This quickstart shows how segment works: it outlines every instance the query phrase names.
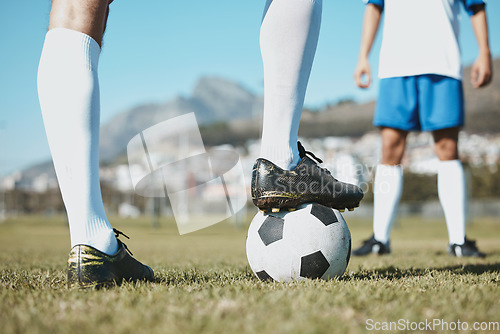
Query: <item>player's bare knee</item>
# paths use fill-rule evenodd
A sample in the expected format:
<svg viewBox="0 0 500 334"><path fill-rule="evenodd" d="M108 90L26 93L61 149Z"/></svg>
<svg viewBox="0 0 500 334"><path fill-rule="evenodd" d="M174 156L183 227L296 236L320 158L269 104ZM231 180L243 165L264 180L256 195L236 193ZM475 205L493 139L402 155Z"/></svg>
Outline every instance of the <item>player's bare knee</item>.
<svg viewBox="0 0 500 334"><path fill-rule="evenodd" d="M458 149L456 141L450 139L448 140L443 139L438 142L436 142L435 147L436 154L441 161L455 160L458 159Z"/></svg>
<svg viewBox="0 0 500 334"><path fill-rule="evenodd" d="M435 150L436 154L441 161L454 160L458 159L458 128L450 128L436 131L433 133L434 137L435 145Z"/></svg>
<svg viewBox="0 0 500 334"><path fill-rule="evenodd" d="M406 142L406 137L407 133L403 131L394 129L384 128L382 131L382 164L389 165L397 165L401 163L402 158L404 154Z"/></svg>

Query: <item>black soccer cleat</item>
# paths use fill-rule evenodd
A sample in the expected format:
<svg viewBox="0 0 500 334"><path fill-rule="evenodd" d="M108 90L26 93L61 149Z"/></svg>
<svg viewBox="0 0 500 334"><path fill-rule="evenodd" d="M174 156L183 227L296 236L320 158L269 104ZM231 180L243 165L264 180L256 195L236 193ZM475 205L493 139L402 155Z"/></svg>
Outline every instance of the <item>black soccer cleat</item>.
<svg viewBox="0 0 500 334"><path fill-rule="evenodd" d="M153 270L148 266L144 265L132 257L126 245L117 239L119 247L117 252L113 255L108 255L90 246L84 245L77 245L72 248L69 254L68 265L68 287L75 287L86 288L95 287L97 288L109 285L120 284L124 281L129 281L134 282L140 280L154 281L154 275ZM114 229L116 236L121 234L128 238L128 237L118 230Z"/></svg>
<svg viewBox="0 0 500 334"><path fill-rule="evenodd" d="M462 257L480 257L482 258L486 256L486 254L479 251L476 245L476 241L465 238L465 240L464 244L460 245L456 244L450 244L448 248L448 252L451 256Z"/></svg>
<svg viewBox="0 0 500 334"><path fill-rule="evenodd" d="M342 182L335 179L328 170L320 167L308 155L320 163L323 161L310 152L306 151L298 141L299 154L301 161L292 171L284 170L268 160L261 158L257 159L253 168L251 190L253 202L260 210L278 212L282 209L294 210L297 206L307 203L316 203L342 211L346 208L351 211L358 206L364 195L362 190L358 186Z"/></svg>
<svg viewBox="0 0 500 334"><path fill-rule="evenodd" d="M363 256L367 255L371 253L374 253L379 255L390 254L391 252L389 242L387 245L379 241L374 238L374 234L370 239L364 240L362 246L352 252L353 256Z"/></svg>

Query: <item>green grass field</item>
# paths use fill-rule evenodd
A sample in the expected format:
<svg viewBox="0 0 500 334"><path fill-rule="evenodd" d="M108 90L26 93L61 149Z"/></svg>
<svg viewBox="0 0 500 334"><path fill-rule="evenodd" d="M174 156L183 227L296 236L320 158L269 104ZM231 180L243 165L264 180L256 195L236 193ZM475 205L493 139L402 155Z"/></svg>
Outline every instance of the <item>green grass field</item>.
<svg viewBox="0 0 500 334"><path fill-rule="evenodd" d="M163 221L160 229L152 230L148 220L112 220L116 227L132 237L126 242L136 258L148 264L155 270L156 282L124 285L101 290L66 289L65 270L66 257L69 250L69 234L64 218L25 217L0 222L0 333L278 333L358 333L373 329L376 322L397 322L401 319L413 322L423 322L441 319L447 322L466 322L470 327L476 322L500 322L500 222L496 219L478 219L468 227L468 236L478 240L479 248L489 254L486 259L459 259L449 257L446 252L447 236L444 220L401 219L393 231L392 256L352 258L345 275L338 280L328 281L311 280L288 284L261 282L254 277L246 261L245 250L246 228L240 230L226 223L180 237L173 222ZM371 234L371 222L353 219L346 213L345 218L351 230L354 247ZM474 330L470 328L464 332L500 332ZM443 327L433 328L439 333Z"/></svg>

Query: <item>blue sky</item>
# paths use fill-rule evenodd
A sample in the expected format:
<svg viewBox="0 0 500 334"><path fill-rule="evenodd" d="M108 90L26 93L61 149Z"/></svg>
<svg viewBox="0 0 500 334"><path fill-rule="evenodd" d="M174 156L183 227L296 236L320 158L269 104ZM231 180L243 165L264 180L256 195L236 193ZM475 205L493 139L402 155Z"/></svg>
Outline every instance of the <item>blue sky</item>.
<svg viewBox="0 0 500 334"><path fill-rule="evenodd" d="M159 0L147 1L117 0L112 5L99 66L101 93L101 124L118 113L141 103L162 102L179 95L188 95L199 78L205 75L216 75L237 81L257 93L263 92L262 66L259 48L259 27L265 1L248 0L244 1L217 0L165 1ZM0 0L0 176L38 162L46 161L50 156L38 103L36 85L36 72L47 26L51 2L47 0L17 1ZM316 107L350 96L361 102L375 98L377 84L365 91L356 88L352 79L352 73L356 64L364 6L362 1L337 1L325 0L323 6L323 18L319 44L306 99L306 106ZM500 1L489 1L488 6L491 45L494 56L500 56ZM477 48L469 20L464 15L461 39L464 63L469 64L476 58ZM379 38L371 56L373 72L377 70Z"/></svg>

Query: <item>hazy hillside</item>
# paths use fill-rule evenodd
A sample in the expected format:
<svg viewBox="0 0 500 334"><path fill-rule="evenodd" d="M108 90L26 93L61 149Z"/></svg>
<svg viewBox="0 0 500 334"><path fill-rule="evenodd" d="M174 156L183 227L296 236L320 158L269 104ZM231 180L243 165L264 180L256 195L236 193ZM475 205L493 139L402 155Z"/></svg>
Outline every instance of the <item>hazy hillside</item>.
<svg viewBox="0 0 500 334"><path fill-rule="evenodd" d="M194 112L201 127L202 136L206 146L229 143L242 144L250 138L259 138L261 130L263 98L256 95L239 84L222 78L207 77L200 79L190 96L176 98L161 104L148 104L135 107L118 115L102 126L101 133L101 162L112 163L118 159L126 161L125 153L127 144L131 138L144 129L178 115ZM336 105L328 106L316 112L304 110L299 131L302 137L345 136L361 136L365 133L374 129L371 123L376 102L361 104L347 101ZM485 133L500 132L500 59L495 59L494 64L494 80L487 88L473 89L470 83L470 68L466 68L464 82L467 116L465 129L472 133ZM51 180L54 176L53 165L49 162L30 167L23 172L22 184L29 184L34 176L46 173Z"/></svg>
<svg viewBox="0 0 500 334"><path fill-rule="evenodd" d="M484 88L476 89L472 88L470 81L470 70L468 67L464 73L464 82L466 105L466 125L465 129L470 132L479 133L485 133L500 132L500 58L498 58L493 61L494 71L493 81L490 85Z"/></svg>
<svg viewBox="0 0 500 334"><path fill-rule="evenodd" d="M318 111L303 110L299 134L303 137L347 136L361 136L367 132L373 130L372 120L376 101L360 104L350 101L345 101L336 105L327 106ZM466 100L466 125L465 130L472 133L485 133L500 132L500 87L500 75L495 75L492 83L485 88L473 89L470 83L470 67L464 69L464 88ZM236 143L244 142L248 138L257 138L260 134L261 116L251 123L245 122L232 122L223 127L219 124L212 128L206 127L203 132L206 144L217 144L227 142L227 138ZM494 64L494 73L500 73L500 59L495 59ZM224 136L217 130L223 130Z"/></svg>
<svg viewBox="0 0 500 334"><path fill-rule="evenodd" d="M253 119L261 113L263 100L237 83L220 78L206 77L199 80L194 89L191 96L183 97L178 97L163 104L151 104L135 107L116 116L103 126L101 130L101 156L103 160L111 160L124 153L128 142L141 131L158 123L179 115L194 112L200 125L205 125L223 121L234 121L244 119Z"/></svg>
<svg viewBox="0 0 500 334"><path fill-rule="evenodd" d="M103 126L101 137L101 156L103 160L111 160L125 151L128 141L139 132L159 122L184 113L194 112L200 125L203 125L202 134L207 145L226 143L241 143L250 138L257 138L260 134L263 99L236 83L221 78L207 77L200 80L194 89L191 96L177 98L160 105L145 105L134 108L117 116ZM345 136L361 136L374 128L371 123L376 102L361 104L353 102L345 102L313 112L305 110L301 119L300 135L304 137ZM466 68L464 82L466 100L467 120L466 130L470 132L500 132L500 122L493 122L500 114L500 75L495 75L492 83L487 88L473 89L470 83L470 68ZM495 72L500 73L500 58L494 61Z"/></svg>

